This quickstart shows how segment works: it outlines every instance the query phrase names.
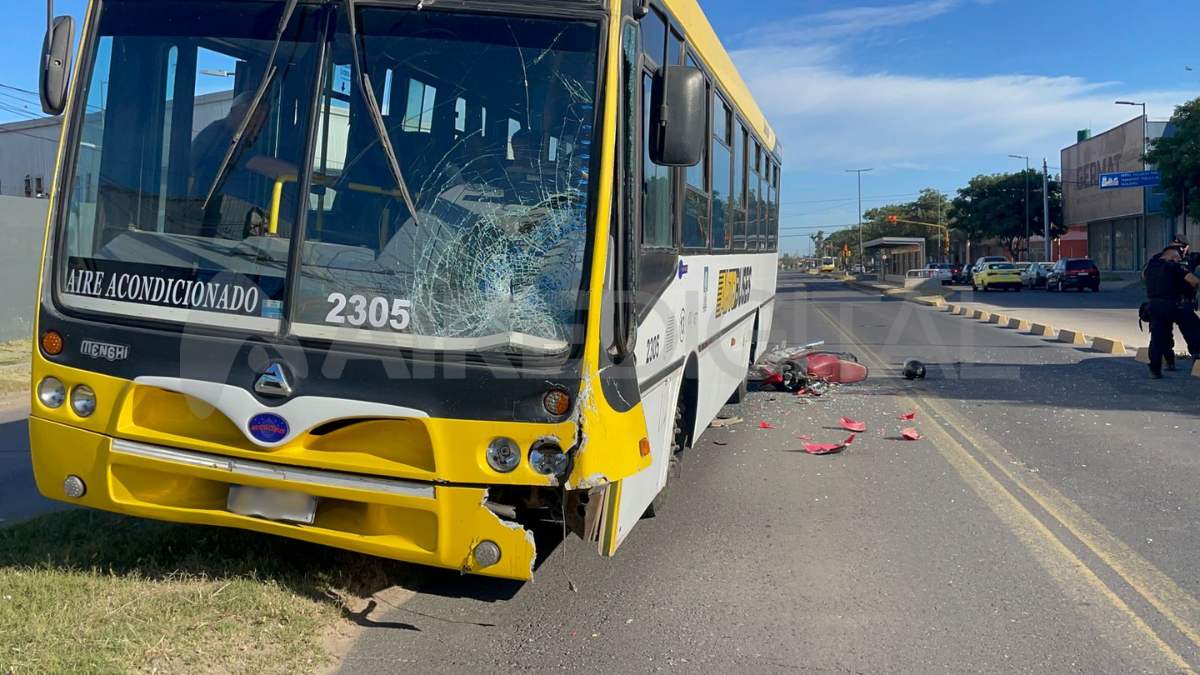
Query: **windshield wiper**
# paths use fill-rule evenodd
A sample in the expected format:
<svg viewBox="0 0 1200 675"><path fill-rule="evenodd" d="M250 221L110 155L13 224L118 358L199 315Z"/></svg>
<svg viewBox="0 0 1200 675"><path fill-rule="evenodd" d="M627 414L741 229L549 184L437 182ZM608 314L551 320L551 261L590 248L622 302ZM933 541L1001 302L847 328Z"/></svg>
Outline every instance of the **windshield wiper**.
<svg viewBox="0 0 1200 675"><path fill-rule="evenodd" d="M206 210L211 200L224 178L230 163L257 108L278 70L274 62L284 33L296 6L298 0L287 0L282 16L277 26L275 39L271 50L267 68L256 90L253 100L240 121L203 201L201 210Z"/></svg>
<svg viewBox="0 0 1200 675"><path fill-rule="evenodd" d="M373 92L373 87L359 50L356 22L356 0L343 0L348 19L348 25L354 62L354 66L358 71L358 76L355 80L368 110L379 144L384 152L395 183L415 226L419 227L417 212L392 146L380 108Z"/></svg>

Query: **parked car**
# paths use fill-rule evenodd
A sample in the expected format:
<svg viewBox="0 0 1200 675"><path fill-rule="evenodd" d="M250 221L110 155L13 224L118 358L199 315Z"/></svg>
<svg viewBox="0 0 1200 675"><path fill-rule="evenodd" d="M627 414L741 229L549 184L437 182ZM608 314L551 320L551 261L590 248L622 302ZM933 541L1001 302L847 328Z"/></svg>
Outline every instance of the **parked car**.
<svg viewBox="0 0 1200 675"><path fill-rule="evenodd" d="M1056 262L1047 275L1046 284L1047 291L1056 290L1060 292L1073 288L1082 291L1085 287L1095 292L1099 291L1100 277L1098 267L1093 260L1085 258L1076 258L1074 259L1062 259Z"/></svg>
<svg viewBox="0 0 1200 675"><path fill-rule="evenodd" d="M1011 289L1020 292L1023 287L1016 265L1009 262L987 262L981 264L974 274L972 282L972 288L977 291L987 291L998 288L1007 290Z"/></svg>
<svg viewBox="0 0 1200 675"><path fill-rule="evenodd" d="M1037 288L1046 286L1046 279L1048 275L1048 269L1041 263L1034 262L1028 265L1021 273L1022 280L1025 286L1032 290Z"/></svg>
<svg viewBox="0 0 1200 675"><path fill-rule="evenodd" d="M928 263L925 269L930 271L929 277L933 278L940 279L943 286L950 285L953 281L955 270L953 265L949 263Z"/></svg>

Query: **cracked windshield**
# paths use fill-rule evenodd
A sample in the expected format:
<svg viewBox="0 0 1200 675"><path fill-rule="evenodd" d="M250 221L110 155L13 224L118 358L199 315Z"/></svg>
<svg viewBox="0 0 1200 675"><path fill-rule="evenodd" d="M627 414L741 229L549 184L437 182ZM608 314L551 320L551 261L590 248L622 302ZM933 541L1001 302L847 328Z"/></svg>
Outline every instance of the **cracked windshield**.
<svg viewBox="0 0 1200 675"><path fill-rule="evenodd" d="M1200 674L1200 1L976 0L0 0L0 562L0 675L71 673L441 674L528 673Z"/></svg>
<svg viewBox="0 0 1200 675"><path fill-rule="evenodd" d="M281 318L290 256L299 254L298 285L291 317L294 335L446 349L561 352L571 338L586 243L598 28L583 22L375 8L358 8L354 35L344 2L319 8L303 4L287 15L284 3L147 3L118 1L105 4L78 152L80 156L63 261L63 301L84 309L238 326L271 327ZM299 250L292 245L302 210L306 228Z"/></svg>

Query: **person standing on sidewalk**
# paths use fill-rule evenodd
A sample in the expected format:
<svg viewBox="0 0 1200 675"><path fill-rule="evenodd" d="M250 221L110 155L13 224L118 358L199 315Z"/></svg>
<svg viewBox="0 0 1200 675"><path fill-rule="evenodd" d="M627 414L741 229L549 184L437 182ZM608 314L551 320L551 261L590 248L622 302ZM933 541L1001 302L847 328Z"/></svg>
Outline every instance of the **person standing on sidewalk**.
<svg viewBox="0 0 1200 675"><path fill-rule="evenodd" d="M1144 273L1149 304L1150 324L1149 366L1151 379L1162 379L1162 363L1166 361L1168 370L1174 370L1173 337L1175 324L1179 326L1193 360L1200 358L1200 319L1192 309L1189 301L1185 299L1185 293L1193 294L1200 285L1200 280L1181 265L1182 252L1178 246L1170 246L1147 265Z"/></svg>

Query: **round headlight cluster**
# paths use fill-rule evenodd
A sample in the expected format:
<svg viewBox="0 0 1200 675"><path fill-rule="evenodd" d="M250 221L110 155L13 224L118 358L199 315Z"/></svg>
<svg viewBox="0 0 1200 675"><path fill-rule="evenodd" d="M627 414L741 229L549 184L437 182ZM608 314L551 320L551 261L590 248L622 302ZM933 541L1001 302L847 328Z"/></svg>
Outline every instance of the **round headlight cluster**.
<svg viewBox="0 0 1200 675"><path fill-rule="evenodd" d="M61 407L66 399L66 389L62 382L56 378L52 377L46 377L38 384L37 394L39 399L42 404L49 408L54 409Z"/></svg>
<svg viewBox="0 0 1200 675"><path fill-rule="evenodd" d="M68 399L67 391L65 385L57 378L50 376L43 379L37 387L37 395L40 402L48 408L55 409L62 407ZM70 392L69 398L71 410L80 417L88 417L95 412L97 404L95 392L88 385L76 385Z"/></svg>
<svg viewBox="0 0 1200 675"><path fill-rule="evenodd" d="M73 411L81 417L88 417L96 410L96 397L94 391L89 387L85 385L78 385L71 390L70 399L70 403Z"/></svg>
<svg viewBox="0 0 1200 675"><path fill-rule="evenodd" d="M558 446L552 443L538 443L530 451L529 459L531 467L539 474L557 477L561 479L568 471L570 463L569 456Z"/></svg>
<svg viewBox="0 0 1200 675"><path fill-rule="evenodd" d="M516 469L520 462L521 452L516 442L507 438L496 438L489 443L486 452L486 461L492 469L500 473L509 473Z"/></svg>

